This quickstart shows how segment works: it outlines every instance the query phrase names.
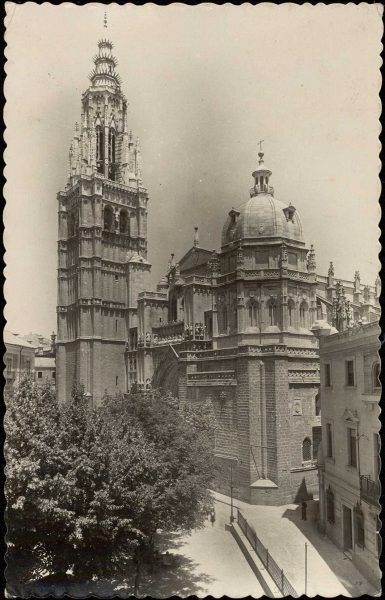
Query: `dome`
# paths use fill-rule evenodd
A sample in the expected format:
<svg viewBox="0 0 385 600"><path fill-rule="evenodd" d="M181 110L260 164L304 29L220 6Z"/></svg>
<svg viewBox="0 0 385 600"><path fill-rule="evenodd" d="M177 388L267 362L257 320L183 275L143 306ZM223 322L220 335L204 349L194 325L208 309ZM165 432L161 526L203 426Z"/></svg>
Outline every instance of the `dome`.
<svg viewBox="0 0 385 600"><path fill-rule="evenodd" d="M270 193L258 193L236 209L232 209L224 225L222 236L222 246L237 240L251 238L283 238L299 242L303 242L303 234L301 222L297 211L290 205L285 204L278 200Z"/></svg>

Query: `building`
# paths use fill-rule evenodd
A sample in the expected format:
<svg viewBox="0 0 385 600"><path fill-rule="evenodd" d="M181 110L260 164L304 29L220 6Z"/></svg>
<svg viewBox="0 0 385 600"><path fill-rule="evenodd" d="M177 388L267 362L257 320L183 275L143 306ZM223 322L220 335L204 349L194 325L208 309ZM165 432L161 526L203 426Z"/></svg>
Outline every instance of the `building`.
<svg viewBox="0 0 385 600"><path fill-rule="evenodd" d="M19 339L26 341L35 348L35 370L34 375L36 383L41 384L48 382L53 386L55 386L56 380L56 336L54 332L51 335L49 339L40 334L30 332L28 335L19 335Z"/></svg>
<svg viewBox="0 0 385 600"><path fill-rule="evenodd" d="M217 487L228 493L228 470L234 465L234 477L241 499L258 504L282 504L309 498L318 493L316 457L321 435L318 341L311 330L315 320L326 319L338 328L354 321L379 320L378 280L374 286L364 286L357 271L353 281L336 279L332 262L327 276L317 275L314 248L307 246L298 210L290 202L278 200L270 183L271 173L264 161L264 153L260 151L252 188L241 192L236 204L225 216L220 252L200 247L198 229L194 235L193 245L178 262L173 255L156 290L149 291L150 264L147 260L147 193L142 182L139 144L134 142L127 123L127 103L120 86L111 42L101 39L89 89L83 94L81 124L76 126L71 150L67 188L59 193L57 389L60 402L67 399L75 381L83 384L91 402L99 403L104 394L157 387L173 392L183 402L209 402L216 421L215 454L224 474Z"/></svg>
<svg viewBox="0 0 385 600"><path fill-rule="evenodd" d="M22 376L27 375L34 376L35 360L35 349L30 343L24 340L18 335L5 330L4 333L4 342L6 349L4 360L5 367L4 374L5 380L4 395L12 394L14 387L19 381Z"/></svg>
<svg viewBox="0 0 385 600"><path fill-rule="evenodd" d="M380 551L379 521L380 507L379 503L380 493L379 474L380 470L379 405L380 393L379 326L374 322L329 335L320 336L321 394L322 414L322 445L319 458L320 517L322 527L327 534L353 561L361 572L376 585L380 585L380 572L378 563Z"/></svg>
<svg viewBox="0 0 385 600"><path fill-rule="evenodd" d="M126 346L129 328L136 325L137 295L148 286L147 279L150 268L147 258L147 192L142 183L139 140L134 140L128 126L127 101L121 89L120 78L116 71L117 62L112 53L112 43L101 39L90 78L90 85L82 96L80 125L76 124L74 136L70 149L67 188L58 194L58 290L57 389L59 401L65 401L71 392L74 381L82 382L91 401L98 403L104 394L126 389Z"/></svg>
<svg viewBox="0 0 385 600"><path fill-rule="evenodd" d="M37 384L41 385L49 383L54 388L56 384L56 364L55 357L51 356L44 356L37 355L35 358L35 380Z"/></svg>

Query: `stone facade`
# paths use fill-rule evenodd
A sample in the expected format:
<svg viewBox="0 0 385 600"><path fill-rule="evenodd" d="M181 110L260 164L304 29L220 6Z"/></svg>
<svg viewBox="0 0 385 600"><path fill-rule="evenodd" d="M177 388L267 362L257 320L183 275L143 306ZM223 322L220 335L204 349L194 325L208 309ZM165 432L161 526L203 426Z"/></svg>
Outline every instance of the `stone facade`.
<svg viewBox="0 0 385 600"><path fill-rule="evenodd" d="M320 338L321 389L323 442L319 457L320 511L321 525L328 535L353 561L366 577L379 587L380 573L378 561L380 549L379 520L380 508L379 459L380 439L379 404L380 394L379 325L372 323Z"/></svg>

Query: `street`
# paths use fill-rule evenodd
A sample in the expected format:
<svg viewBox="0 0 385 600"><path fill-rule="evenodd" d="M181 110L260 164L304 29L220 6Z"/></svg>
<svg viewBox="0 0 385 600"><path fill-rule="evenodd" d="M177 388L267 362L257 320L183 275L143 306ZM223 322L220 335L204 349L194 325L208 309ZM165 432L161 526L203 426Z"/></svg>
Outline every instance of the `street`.
<svg viewBox="0 0 385 600"><path fill-rule="evenodd" d="M167 537L165 548L176 558L171 566L154 574L150 581L146 577L141 586L141 595L147 594L153 597L163 598L173 595L184 597L194 594L198 597L214 596L243 597L250 595L257 598L263 596L263 590L230 532L225 531L225 523L229 523L230 507L220 502L215 502L216 519L214 525L208 520L203 529L194 531L190 536L175 535Z"/></svg>

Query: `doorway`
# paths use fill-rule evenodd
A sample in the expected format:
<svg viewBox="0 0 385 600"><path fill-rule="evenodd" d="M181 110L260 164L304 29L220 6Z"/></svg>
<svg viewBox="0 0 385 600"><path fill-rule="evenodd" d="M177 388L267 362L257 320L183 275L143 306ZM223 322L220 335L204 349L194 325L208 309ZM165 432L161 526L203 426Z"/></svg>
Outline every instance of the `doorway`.
<svg viewBox="0 0 385 600"><path fill-rule="evenodd" d="M351 509L343 505L343 544L344 550L352 550L353 546L352 521L352 513Z"/></svg>

